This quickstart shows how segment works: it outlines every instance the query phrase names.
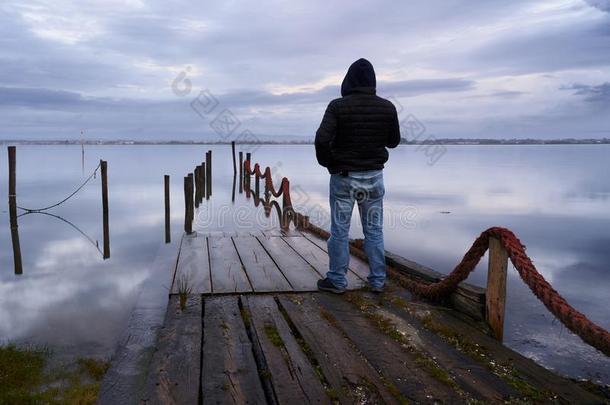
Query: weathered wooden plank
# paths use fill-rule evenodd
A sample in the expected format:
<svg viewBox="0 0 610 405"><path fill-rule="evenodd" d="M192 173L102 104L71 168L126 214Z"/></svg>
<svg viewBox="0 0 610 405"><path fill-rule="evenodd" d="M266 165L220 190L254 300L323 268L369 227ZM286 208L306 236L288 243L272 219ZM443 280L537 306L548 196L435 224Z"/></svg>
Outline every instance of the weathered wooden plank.
<svg viewBox="0 0 610 405"><path fill-rule="evenodd" d="M142 398L143 402L149 404L181 404L196 403L198 399L200 379L200 359L202 336L202 304L200 295L192 295L188 298L185 310L181 310L179 306L179 299L176 295L170 297L165 320L157 342L157 350L152 359L146 384L146 390Z"/></svg>
<svg viewBox="0 0 610 405"><path fill-rule="evenodd" d="M205 294L211 292L211 284L207 242L205 237L195 234L191 235L185 235L183 239L175 277L171 291L172 294L178 294L181 281L186 280L188 285L192 288L192 294Z"/></svg>
<svg viewBox="0 0 610 405"><path fill-rule="evenodd" d="M448 385L431 376L429 372L418 360L416 353L409 350L388 335L387 331L383 332L358 309L349 303L344 298L328 294L316 294L314 298L316 302L324 308L326 317L331 318L335 324L355 345L371 365L383 375L388 383L393 384L402 395L411 402L420 403L463 403L464 399L458 397L458 393Z"/></svg>
<svg viewBox="0 0 610 405"><path fill-rule="evenodd" d="M446 371L463 390L477 399L493 399L493 401L501 401L511 397L516 397L519 393L490 371L487 367L454 347L438 335L426 329L417 317L413 316L410 312L388 301L383 307L380 306L374 309L375 316L382 318L393 324L397 331L407 337L412 346L436 362L440 368Z"/></svg>
<svg viewBox="0 0 610 405"><path fill-rule="evenodd" d="M244 298L245 306L248 310L253 327L253 332L261 346L278 402L282 404L331 404L330 398L326 394L321 381L291 332L287 323L280 313L274 298L268 295L250 296Z"/></svg>
<svg viewBox="0 0 610 405"><path fill-rule="evenodd" d="M369 266L367 262L350 254L349 269L353 272L363 280L366 280L368 276L370 271ZM328 254L327 241L322 239L317 236L310 233L306 235L304 232L303 236L309 240L321 249Z"/></svg>
<svg viewBox="0 0 610 405"><path fill-rule="evenodd" d="M246 292L251 292L252 288L244 270L236 249L231 238L227 237L208 237L208 243L211 275L212 279L212 289L213 293Z"/></svg>
<svg viewBox="0 0 610 405"><path fill-rule="evenodd" d="M428 308L427 313L433 323L433 330L436 325L442 325L443 333L459 336L462 341L472 346L477 345L488 360L502 368L507 367L512 373L514 378L527 383L544 396L544 389L557 395L568 403L591 404L603 403L602 399L582 388L573 381L560 376L538 364L534 361L512 350L488 335L482 333L476 328L457 317L455 313L434 308Z"/></svg>
<svg viewBox="0 0 610 405"><path fill-rule="evenodd" d="M328 254L322 250L316 245L309 240L303 237L282 237L282 239L313 267L315 268L318 273L325 275L329 268L329 261ZM364 285L364 281L351 271L349 269L346 275L349 289L360 288Z"/></svg>
<svg viewBox="0 0 610 405"><path fill-rule="evenodd" d="M248 337L240 312L237 296L223 296L221 297L206 297L204 303L204 320L205 330L204 334L203 355L202 384L203 404L263 404L267 402L262 388L252 350L252 345Z"/></svg>
<svg viewBox="0 0 610 405"><path fill-rule="evenodd" d="M334 325L323 317L320 312L320 307L312 301L311 294L299 296L298 301L285 296L279 296L280 303L293 324L305 341L311 352L319 364L321 370L336 395L339 402L347 404L358 403L384 403L388 404L399 403L399 399L393 396L386 387L375 369L368 364Z"/></svg>
<svg viewBox="0 0 610 405"><path fill-rule="evenodd" d="M308 263L291 248L279 237L261 237L257 238L264 248L269 254L289 281L295 291L314 291L317 289L316 282L323 277Z"/></svg>
<svg viewBox="0 0 610 405"><path fill-rule="evenodd" d="M240 237L234 237L233 241L243 264L245 272L246 272L255 292L288 291L292 291L293 289L278 267L255 237L251 236L242 236Z"/></svg>
<svg viewBox="0 0 610 405"><path fill-rule="evenodd" d="M304 234L300 231L297 229L291 229L293 228L285 229L277 228L274 228L263 231L265 237L279 236L292 237L302 237Z"/></svg>
<svg viewBox="0 0 610 405"><path fill-rule="evenodd" d="M130 316L127 327L120 337L116 350L111 359L111 365L102 382L98 399L98 403L104 405L110 405L126 403L136 403L140 398L150 362L153 356L158 332L162 326L167 309L168 297L167 290L162 284L171 284L173 279L179 250L180 238L174 238L178 243L162 244L152 266L150 278L144 282L134 308ZM168 283L159 284L158 279L168 279Z"/></svg>

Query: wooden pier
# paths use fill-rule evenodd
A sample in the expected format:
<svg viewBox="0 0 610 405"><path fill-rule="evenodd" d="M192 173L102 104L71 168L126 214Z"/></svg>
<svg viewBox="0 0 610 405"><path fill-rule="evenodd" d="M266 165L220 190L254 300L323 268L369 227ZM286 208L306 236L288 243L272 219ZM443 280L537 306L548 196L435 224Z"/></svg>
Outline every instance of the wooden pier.
<svg viewBox="0 0 610 405"><path fill-rule="evenodd" d="M272 185L270 169L251 168L249 152L244 163L240 152L240 190L258 206L261 201L267 213L277 211L282 223L281 229L243 232L193 232L194 209L211 195L211 152L207 152L205 169L202 164L195 176L185 176L185 233L172 245L163 245L151 273L167 276L169 295L158 288L146 289L136 305L100 391L99 404L391 404L568 403L591 404L608 403L608 395L597 387L562 377L502 345L506 273L508 256L500 228L489 229L489 246L483 243L484 232L454 271L468 271L489 247L489 282L487 290L460 282L436 301L415 297L410 291L418 290L432 294L425 285L445 287L450 277L386 251L388 278L383 294L369 293L365 285L369 269L364 252L356 241L351 243L347 293L340 295L318 292L315 283L328 272L327 232L309 223L309 218L293 211L286 177L277 190ZM260 197L259 179L265 179L265 198ZM251 190L251 175L255 175L255 190ZM282 197L282 207L270 198ZM166 243L171 240L166 222Z"/></svg>
<svg viewBox="0 0 610 405"><path fill-rule="evenodd" d="M375 404L390 403L501 403L505 401L591 403L603 403L602 399L570 380L560 377L504 346L491 335L484 325L445 307L418 301L392 276L383 295L375 295L361 288L368 272L368 264L355 256L351 256L349 277L351 290L341 296L315 291L315 282L326 272L328 261L324 240L308 232L279 230L270 232L193 234L183 236L173 260L162 260L173 283L164 320L148 356L142 356L135 371L140 381L128 392L102 388L101 403L190 404L294 404L308 403ZM178 288L180 277L188 277L192 288L182 308ZM107 387L124 374L111 374Z"/></svg>

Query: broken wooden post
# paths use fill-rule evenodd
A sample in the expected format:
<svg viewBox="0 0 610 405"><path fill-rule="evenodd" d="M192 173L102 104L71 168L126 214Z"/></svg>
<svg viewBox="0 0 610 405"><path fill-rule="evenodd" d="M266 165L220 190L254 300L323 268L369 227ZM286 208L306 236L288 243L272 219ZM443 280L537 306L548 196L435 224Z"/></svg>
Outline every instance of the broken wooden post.
<svg viewBox="0 0 610 405"><path fill-rule="evenodd" d="M501 342L503 339L503 335L506 295L507 265L508 267L508 255L499 239L492 237L489 240L489 255L486 298L486 320L490 327L495 338Z"/></svg>
<svg viewBox="0 0 610 405"><path fill-rule="evenodd" d="M165 213L165 243L171 243L170 217L170 175L164 175L164 191Z"/></svg>
<svg viewBox="0 0 610 405"><path fill-rule="evenodd" d="M243 191L243 153L241 150L239 153L239 193L241 194Z"/></svg>
<svg viewBox="0 0 610 405"><path fill-rule="evenodd" d="M17 213L16 192L16 146L8 146L9 172L9 189L8 193L9 201L9 218L13 250L14 264L14 273L18 275L22 273L22 262L18 229Z"/></svg>
<svg viewBox="0 0 610 405"><path fill-rule="evenodd" d="M107 167L107 161L100 160L101 173L102 193L103 217L103 258L106 259L110 257L109 227L108 197L108 190Z"/></svg>
<svg viewBox="0 0 610 405"><path fill-rule="evenodd" d="M206 168L206 163L202 161L201 166L201 194L200 196L202 202L206 197L207 193L206 188L207 181Z"/></svg>

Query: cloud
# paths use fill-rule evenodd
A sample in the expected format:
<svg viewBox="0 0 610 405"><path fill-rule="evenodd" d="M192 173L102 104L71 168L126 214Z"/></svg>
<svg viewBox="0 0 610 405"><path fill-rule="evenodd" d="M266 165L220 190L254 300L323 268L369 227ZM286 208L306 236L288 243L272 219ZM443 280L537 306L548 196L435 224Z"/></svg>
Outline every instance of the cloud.
<svg viewBox="0 0 610 405"><path fill-rule="evenodd" d="M362 56L372 61L378 73L378 94L393 97L419 117L445 124L430 127L438 136L447 137L494 132L498 128L519 128L522 136L551 137L557 132L558 110L580 123L580 127L597 131L606 124L605 118L592 115L592 102L586 97L573 97L558 88L565 83L610 83L610 17L607 0L570 0L555 2L458 0L449 5L440 0L396 4L388 0L286 2L281 0L196 3L188 1L134 0L129 2L94 0L87 2L32 0L26 3L15 0L5 0L0 6L0 120L0 137L66 137L78 126L91 127L90 136L152 138L160 137L185 138L211 135L187 104L200 89L208 89L255 131L271 135L311 135L328 101L339 96L339 84L350 63ZM188 68L194 92L185 99L176 98L169 87L176 76ZM539 125L529 125L532 116L539 117ZM347 30L342 21L353 22Z"/></svg>
<svg viewBox="0 0 610 405"><path fill-rule="evenodd" d="M584 100L593 103L598 103L610 106L610 82L607 82L597 85L574 84L566 87L562 87L563 90L575 90L574 95L584 96Z"/></svg>
<svg viewBox="0 0 610 405"><path fill-rule="evenodd" d="M610 12L610 0L586 0L587 3L593 7L594 7L606 12Z"/></svg>

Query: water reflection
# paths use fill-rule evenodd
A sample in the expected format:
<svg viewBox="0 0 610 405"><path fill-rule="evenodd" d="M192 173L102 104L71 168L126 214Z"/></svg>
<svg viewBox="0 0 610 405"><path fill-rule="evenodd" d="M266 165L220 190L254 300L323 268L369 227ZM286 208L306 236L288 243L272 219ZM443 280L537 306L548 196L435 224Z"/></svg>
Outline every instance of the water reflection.
<svg viewBox="0 0 610 405"><path fill-rule="evenodd" d="M105 261L87 239L62 222L45 215L20 217L18 230L26 273L15 277L11 252L12 230L9 214L0 216L0 267L9 271L0 272L0 340L32 341L86 354L110 355L144 281L151 277L150 266L165 235L163 184L165 174L171 176L170 192L172 206L168 218L173 230L184 229L183 178L211 147L214 154L214 198L199 204L193 228L200 232L266 230L281 227L281 203L245 187L241 176L234 180L230 145L200 146L88 146L87 161L104 159L109 161L109 204L113 209L108 221L112 231L112 258ZM528 252L543 275L575 307L604 328L610 328L610 316L604 303L610 302L609 243L610 213L609 181L598 173L610 172L609 147L601 146L448 147L447 153L432 167L413 148L401 146L393 152L384 174L386 186L386 223L410 207L416 207L415 227L386 227L385 248L445 273L451 270L481 231L497 224L512 229L528 247ZM590 377L610 384L610 361L563 328L534 297L514 271L509 271L506 323L506 344L551 368L575 377ZM35 207L40 196L58 202L83 180L79 146L19 147L19 204ZM258 147L251 160L273 167L273 176L290 178L294 210L310 215L314 224L316 212L328 213L328 173L317 165L312 146L277 146ZM53 210L53 214L68 219L88 235L100 235L101 187L96 183L84 187L78 198ZM484 287L486 270L479 267L468 280ZM350 238L363 237L355 215ZM169 286L171 278L158 275L155 284ZM0 194L7 191L7 176L0 176ZM252 195L251 199L237 197L236 190Z"/></svg>

